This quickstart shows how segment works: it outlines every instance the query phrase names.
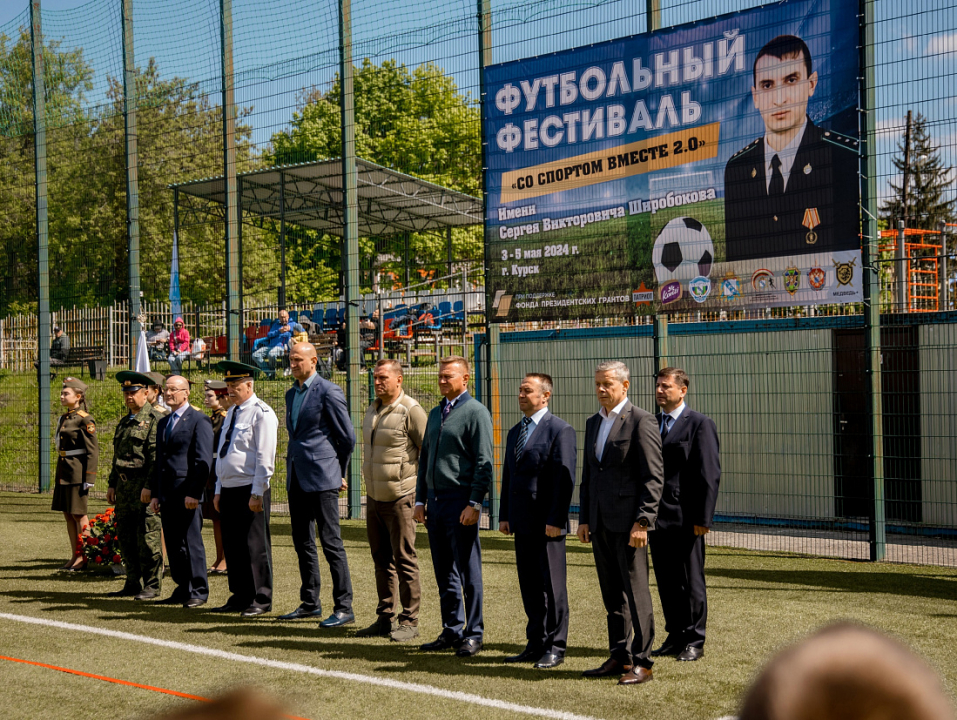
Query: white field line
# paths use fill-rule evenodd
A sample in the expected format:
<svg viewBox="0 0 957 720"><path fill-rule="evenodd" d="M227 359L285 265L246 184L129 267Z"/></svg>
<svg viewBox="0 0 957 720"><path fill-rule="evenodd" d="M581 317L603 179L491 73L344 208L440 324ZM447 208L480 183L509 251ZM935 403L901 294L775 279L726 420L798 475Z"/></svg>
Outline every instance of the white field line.
<svg viewBox="0 0 957 720"><path fill-rule="evenodd" d="M591 717L563 711L517 704L473 694L447 690L429 685L382 678L355 673L320 669L297 663L291 663L244 655L191 644L163 640L147 636L70 623L0 612L0 619L98 635L228 660L288 671L308 674L443 698L504 711L560 720L596 720Z"/></svg>

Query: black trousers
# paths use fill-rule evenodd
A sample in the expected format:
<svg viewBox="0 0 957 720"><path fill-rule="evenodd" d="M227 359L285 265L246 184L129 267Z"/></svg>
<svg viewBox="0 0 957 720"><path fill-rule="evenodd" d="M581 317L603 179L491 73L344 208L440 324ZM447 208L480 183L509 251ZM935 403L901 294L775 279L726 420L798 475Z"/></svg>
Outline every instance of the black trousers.
<svg viewBox="0 0 957 720"><path fill-rule="evenodd" d="M654 614L648 581L649 577L647 547L637 549L629 544L630 532L612 532L599 529L591 532L597 571L604 606L606 610L610 653L611 657L626 665L636 665L651 669L653 662L650 656L654 635Z"/></svg>
<svg viewBox="0 0 957 720"><path fill-rule="evenodd" d="M692 528L675 528L649 532L651 553L669 642L683 647L689 644L699 648L704 646L707 617L706 585L704 572L705 558L705 545L704 536L695 536Z"/></svg>
<svg viewBox="0 0 957 720"><path fill-rule="evenodd" d="M205 552L202 536L202 515L199 508L189 510L184 507L184 497L175 495L161 504L161 520L166 545L171 576L177 586L173 592L173 596L183 600L208 598L208 583Z"/></svg>
<svg viewBox="0 0 957 720"><path fill-rule="evenodd" d="M317 530L324 557L329 565L333 588L334 612L352 613L353 590L346 554L340 532L338 490L307 492L301 490L293 467L289 491L289 504L293 543L297 553L301 580L300 601L304 606L320 608L320 575L316 540Z"/></svg>
<svg viewBox="0 0 957 720"><path fill-rule="evenodd" d="M515 533L516 564L524 609L528 620L526 627L527 646L563 657L566 651L569 619L569 609L566 582L566 536L551 538L542 533Z"/></svg>
<svg viewBox="0 0 957 720"><path fill-rule="evenodd" d="M271 540L269 522L271 491L267 489L263 495L263 512L253 512L249 507L252 484L238 487L222 487L220 494L220 520L224 552L228 568L228 584L231 595L230 604L258 607L271 610L273 580L271 554Z"/></svg>

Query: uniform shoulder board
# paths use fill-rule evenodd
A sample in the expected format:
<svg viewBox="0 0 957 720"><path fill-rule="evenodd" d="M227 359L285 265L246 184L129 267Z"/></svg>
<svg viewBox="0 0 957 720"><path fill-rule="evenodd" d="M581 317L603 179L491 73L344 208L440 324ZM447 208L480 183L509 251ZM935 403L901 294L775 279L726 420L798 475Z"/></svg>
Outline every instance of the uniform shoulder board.
<svg viewBox="0 0 957 720"><path fill-rule="evenodd" d="M265 412L274 412L272 408L262 400L257 398L257 405Z"/></svg>
<svg viewBox="0 0 957 720"><path fill-rule="evenodd" d="M190 407L195 410L199 412L203 412L200 408L193 404L190 404Z"/></svg>
<svg viewBox="0 0 957 720"><path fill-rule="evenodd" d="M89 417L89 413L85 411L81 410L77 410L77 415L82 418L84 418Z"/></svg>
<svg viewBox="0 0 957 720"><path fill-rule="evenodd" d="M860 144L858 140L826 129L823 133L824 141L832 145L858 153Z"/></svg>
<svg viewBox="0 0 957 720"><path fill-rule="evenodd" d="M733 159L743 155L757 147L761 139L762 138L758 138L744 148L739 151L733 155L731 159Z"/></svg>

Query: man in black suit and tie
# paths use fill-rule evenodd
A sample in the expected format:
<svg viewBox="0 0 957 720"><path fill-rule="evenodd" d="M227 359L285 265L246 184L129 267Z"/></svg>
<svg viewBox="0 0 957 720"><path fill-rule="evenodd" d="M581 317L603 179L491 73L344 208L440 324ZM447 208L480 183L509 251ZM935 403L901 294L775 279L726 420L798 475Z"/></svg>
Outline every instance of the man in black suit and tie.
<svg viewBox="0 0 957 720"><path fill-rule="evenodd" d="M324 379L316 373L317 355L311 343L298 343L291 348L289 356L290 367L296 383L285 395L288 444L286 465L289 505L293 542L298 556L301 581L300 606L279 619L298 619L321 615L319 563L316 542L317 527L324 556L329 565L333 588L334 609L332 614L320 623L321 628L333 628L354 623L352 585L346 554L340 533L338 496L341 490L347 489L345 478L356 440L343 392L337 385Z"/></svg>
<svg viewBox="0 0 957 720"><path fill-rule="evenodd" d="M213 433L210 418L189 404L190 383L182 376L171 376L166 380L164 394L171 412L158 422L156 457L148 494L153 512L160 512L172 579L177 586L170 597L158 604L181 604L189 609L206 604L208 596L208 584L205 551L201 533L202 517L199 507L210 471L213 453Z"/></svg>
<svg viewBox="0 0 957 720"><path fill-rule="evenodd" d="M585 455L580 493L580 522L577 535L582 543L593 543L600 588L607 615L610 656L601 666L584 672L584 677L603 677L620 675L619 685L643 684L653 679L651 651L654 633L654 615L648 582L647 533L654 529L664 480L660 437L654 416L628 401L629 368L621 361L605 361L597 367L595 375L596 394L602 409L586 421Z"/></svg>
<svg viewBox="0 0 957 720"><path fill-rule="evenodd" d="M760 50L754 63L752 99L765 124L766 134L735 154L726 165L724 186L725 192L726 260L732 261L856 249L860 247L859 230L858 141L818 127L807 116L807 104L819 84L807 45L797 36L783 35L773 39Z"/></svg>
<svg viewBox="0 0 957 720"><path fill-rule="evenodd" d="M529 373L519 387L519 405L525 417L509 431L503 465L499 531L515 535L516 564L523 604L528 620L526 627L527 647L518 655L506 658L505 662L534 662L534 667L544 669L556 667L563 662L567 643L569 609L566 585L566 562L565 545L569 508L573 491L576 465L576 435L572 426L549 412L548 404L553 388L552 377L543 373Z"/></svg>
<svg viewBox="0 0 957 720"><path fill-rule="evenodd" d="M713 521L720 478L719 443L715 424L710 418L687 407L684 400L690 386L689 376L680 368L667 367L658 372L656 387L656 400L661 410L657 418L662 438L665 484L658 510L657 527L651 538L651 553L668 635L661 647L651 653L655 656L676 655L680 661L694 661L703 656L707 615L706 589L704 572L705 550L704 536L708 533Z"/></svg>

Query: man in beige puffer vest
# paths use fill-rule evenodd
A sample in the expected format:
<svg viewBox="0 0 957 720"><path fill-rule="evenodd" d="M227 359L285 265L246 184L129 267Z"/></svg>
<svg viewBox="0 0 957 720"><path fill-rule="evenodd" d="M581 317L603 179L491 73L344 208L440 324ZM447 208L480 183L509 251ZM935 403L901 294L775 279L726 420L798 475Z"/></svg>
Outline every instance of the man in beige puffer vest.
<svg viewBox="0 0 957 720"><path fill-rule="evenodd" d="M383 359L376 363L373 376L376 399L367 410L363 424L363 475L367 492L366 521L369 543L374 563L378 598L377 619L372 625L358 632L360 636L390 636L393 641L400 642L412 640L419 635L417 626L421 592L415 547L416 525L413 514L419 454L427 422L427 414L417 401L403 392L401 364L397 360ZM398 599L403 610L398 612Z"/></svg>

